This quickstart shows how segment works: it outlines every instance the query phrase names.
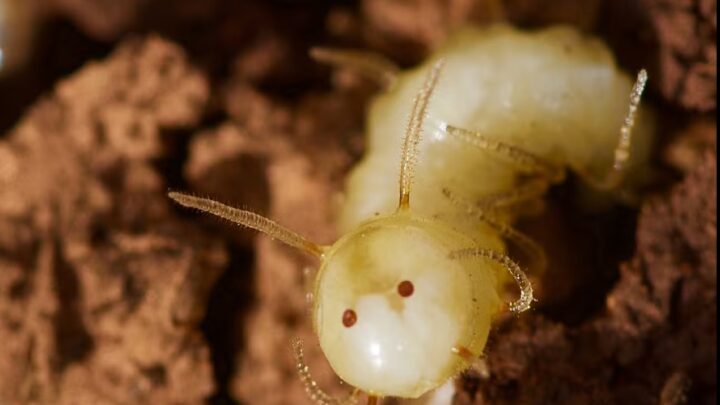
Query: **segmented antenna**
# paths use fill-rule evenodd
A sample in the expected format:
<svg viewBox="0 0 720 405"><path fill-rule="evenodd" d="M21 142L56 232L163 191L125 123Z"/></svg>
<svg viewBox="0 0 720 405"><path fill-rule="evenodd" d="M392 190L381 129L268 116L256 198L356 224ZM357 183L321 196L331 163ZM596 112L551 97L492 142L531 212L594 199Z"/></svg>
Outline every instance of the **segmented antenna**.
<svg viewBox="0 0 720 405"><path fill-rule="evenodd" d="M413 171L417 154L417 148L422 136L422 130L427 113L428 104L437 82L444 63L442 59L435 63L428 74L423 87L415 98L410 118L403 141L400 170L400 193L398 210L404 210L409 208L411 186L413 175Z"/></svg>
<svg viewBox="0 0 720 405"><path fill-rule="evenodd" d="M304 386L307 393L313 402L319 405L352 405L357 404L357 398L358 390L354 390L351 394L344 398L335 398L324 392L318 385L311 375L308 366L305 364L302 340L295 338L291 341L296 363L297 370L301 381Z"/></svg>
<svg viewBox="0 0 720 405"><path fill-rule="evenodd" d="M517 300L510 303L509 307L512 312L519 313L529 309L533 298L533 291L532 286L526 275L522 270L519 265L506 255L491 249L475 248L469 248L451 252L449 256L452 259L459 259L471 257L477 257L491 260L503 266L514 278L520 290L520 296Z"/></svg>
<svg viewBox="0 0 720 405"><path fill-rule="evenodd" d="M643 69L638 72L637 77L630 94L630 101L627 113L620 131L619 140L614 152L614 159L612 169L608 172L604 178L595 181L591 176L587 176L593 186L597 188L606 190L616 188L622 181L625 174L625 170L631 154L631 148L632 132L641 97L648 79L647 71Z"/></svg>
<svg viewBox="0 0 720 405"><path fill-rule="evenodd" d="M169 192L168 196L182 206L199 210L227 220L233 223L263 232L272 238L280 240L288 245L306 252L318 257L322 256L324 249L325 248L306 239L302 236L286 228L267 218L252 212L231 207L213 200L194 196L178 192Z"/></svg>

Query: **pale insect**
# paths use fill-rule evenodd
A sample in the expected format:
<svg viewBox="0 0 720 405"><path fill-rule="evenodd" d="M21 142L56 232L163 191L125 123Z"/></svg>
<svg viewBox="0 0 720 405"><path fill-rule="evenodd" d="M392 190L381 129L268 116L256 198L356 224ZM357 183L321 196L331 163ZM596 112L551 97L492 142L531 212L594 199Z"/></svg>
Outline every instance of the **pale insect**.
<svg viewBox="0 0 720 405"><path fill-rule="evenodd" d="M550 148L558 142L570 153L581 150L569 141L542 139L523 143L522 147L446 123L429 113L429 104L444 65L451 65L448 80L461 87L457 53L481 55L513 40L553 45L539 52L552 60L555 48L564 49L568 41L578 48L569 69L582 70L588 64L605 79L603 68L610 66L612 81L618 76L610 58L592 58L593 52L608 53L600 44L577 41L578 34L566 28L532 35L501 27L487 32L465 34L430 64L426 78L412 105L409 121L397 149L401 149L399 183L394 182L394 206L388 210L386 180L396 169L376 150L396 141L389 133L384 145L369 145L371 149L351 177L341 227L349 230L333 244L323 247L253 212L233 208L215 201L175 192L168 195L183 206L195 208L257 230L318 258L321 265L314 281L313 324L323 352L339 377L356 388L350 396L340 399L325 394L312 379L304 360L300 341L293 342L300 378L316 404L356 404L360 390L368 396L368 404L376 404L382 396L417 398L457 375L483 353L493 316L504 307L500 298L508 273L519 286L520 296L507 307L517 313L527 310L533 301L533 288L518 264L506 255L502 239L510 240L534 259L537 267L544 267L544 253L533 241L508 225L521 209L518 204L538 199L550 183L562 180L566 166L571 166L594 185L607 189L620 185L630 159L631 135L641 94L648 76L641 70L630 92L630 101L616 141L612 170L603 175L593 175L605 154L570 157ZM386 108L370 116L371 123L398 117L398 102L418 72L403 78L389 62L360 53L324 50L314 52L317 58L371 72L390 89L373 107ZM451 139L472 151L503 156L508 162L495 172L501 178L491 189L460 184L436 171L442 170L471 179L474 174L462 160L457 162L464 174L452 171L453 155L439 163L427 143L423 151L420 137L430 126L438 151ZM421 163L431 163L430 180L419 178L420 200L413 190L413 176L418 155ZM472 155L473 159L502 166L491 157ZM376 189L366 187L368 177L381 178ZM622 76L613 90L622 89L627 78ZM595 94L599 101L608 102L607 94ZM373 193L362 202L357 193ZM485 174L475 179L481 183L491 175ZM455 144L451 153L460 154ZM521 174L530 179L517 181ZM379 174L378 168L391 169ZM367 210L380 213L372 217Z"/></svg>

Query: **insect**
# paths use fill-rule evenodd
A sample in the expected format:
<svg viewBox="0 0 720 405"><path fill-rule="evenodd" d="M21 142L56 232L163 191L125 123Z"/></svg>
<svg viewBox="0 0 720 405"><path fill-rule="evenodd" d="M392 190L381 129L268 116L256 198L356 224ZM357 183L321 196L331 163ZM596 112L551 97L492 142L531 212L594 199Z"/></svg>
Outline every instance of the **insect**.
<svg viewBox="0 0 720 405"><path fill-rule="evenodd" d="M437 387L466 368L483 352L493 316L503 309L503 290L508 281L515 280L521 295L506 308L517 313L527 310L533 301L532 285L518 263L506 254L505 240L515 244L543 268L545 255L535 242L510 226L513 219L532 208L550 184L561 181L568 166L598 188L614 188L621 184L634 159L643 156L643 144L631 136L647 74L641 70L634 85L616 67L606 48L599 41L583 37L569 27L526 33L504 26L464 31L422 66L409 73L398 73L384 62L340 51L326 51L320 58L376 72L389 87L370 108L368 153L350 176L345 205L338 224L345 233L333 245L322 246L253 212L237 209L212 200L176 192L168 195L179 204L204 211L261 232L316 257L321 262L314 282L313 325L324 354L339 377L357 389L347 398L339 399L325 394L311 378L298 341L294 343L300 376L313 400L319 404L355 403L361 390L372 405L385 396L416 398ZM648 128L640 126L642 138L647 138ZM400 154L399 176L395 165Z"/></svg>

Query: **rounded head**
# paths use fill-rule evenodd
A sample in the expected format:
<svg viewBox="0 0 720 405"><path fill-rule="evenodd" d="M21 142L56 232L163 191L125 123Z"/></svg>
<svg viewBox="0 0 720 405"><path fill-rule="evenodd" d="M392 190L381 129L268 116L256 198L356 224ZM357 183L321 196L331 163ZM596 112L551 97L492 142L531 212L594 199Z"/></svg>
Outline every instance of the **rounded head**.
<svg viewBox="0 0 720 405"><path fill-rule="evenodd" d="M450 259L449 252L474 245L471 239L438 222L416 218L408 213L398 213L367 222L335 243L324 255L315 286L314 323L321 347L334 370L343 380L364 391L374 395L415 398L440 385L467 366L467 360L457 352L479 354L485 344L492 315L500 308L495 286L494 269L482 261Z"/></svg>

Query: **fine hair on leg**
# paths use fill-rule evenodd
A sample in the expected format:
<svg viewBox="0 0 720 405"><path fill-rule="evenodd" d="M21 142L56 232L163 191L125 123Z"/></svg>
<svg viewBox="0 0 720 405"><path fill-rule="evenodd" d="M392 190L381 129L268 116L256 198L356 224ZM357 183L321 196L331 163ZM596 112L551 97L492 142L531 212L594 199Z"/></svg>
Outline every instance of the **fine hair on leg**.
<svg viewBox="0 0 720 405"><path fill-rule="evenodd" d="M495 211L540 197L545 193L549 186L546 178L536 177L507 191L490 194L483 196L474 203L480 210L487 211Z"/></svg>
<svg viewBox="0 0 720 405"><path fill-rule="evenodd" d="M509 241L523 252L528 259L530 264L535 272L543 272L547 267L547 257L543 249L539 244L522 232L512 227L497 220L490 214L480 209L465 199L459 196L447 188L443 188L442 192L453 204L461 208L468 214L474 217L478 220L486 224L495 230L504 238Z"/></svg>
<svg viewBox="0 0 720 405"><path fill-rule="evenodd" d="M480 149L495 153L501 156L508 158L519 170L523 172L541 175L551 182L559 182L564 178L565 172L563 168L554 165L543 158L520 147L490 138L482 134L478 131L474 131L457 127L450 125L445 125L444 130L450 135L462 141L470 144Z"/></svg>
<svg viewBox="0 0 720 405"><path fill-rule="evenodd" d="M449 254L449 258L454 259L479 258L490 260L500 265L512 275L518 285L520 292L520 296L517 300L510 303L509 308L512 312L517 313L523 312L530 308L533 298L533 291L532 286L526 275L517 263L504 254L491 249L477 248L468 248L454 251Z"/></svg>

